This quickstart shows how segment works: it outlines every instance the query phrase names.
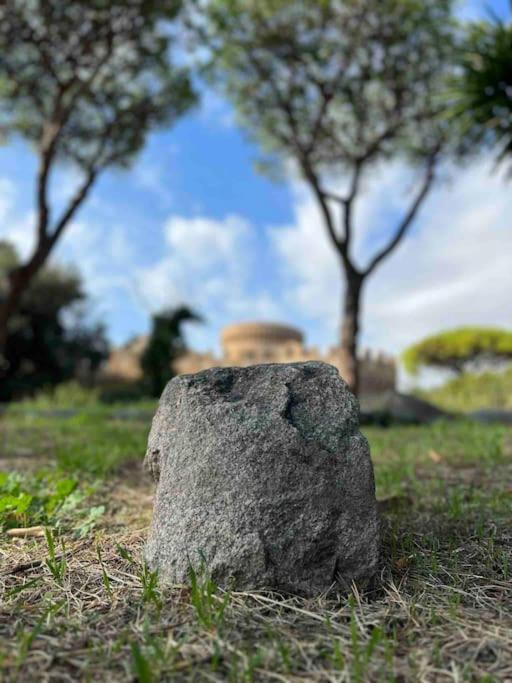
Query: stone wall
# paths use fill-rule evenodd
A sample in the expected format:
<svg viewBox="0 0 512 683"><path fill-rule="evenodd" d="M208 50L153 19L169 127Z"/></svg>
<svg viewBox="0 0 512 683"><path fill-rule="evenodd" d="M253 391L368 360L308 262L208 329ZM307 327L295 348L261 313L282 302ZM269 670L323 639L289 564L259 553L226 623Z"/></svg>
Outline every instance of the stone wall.
<svg viewBox="0 0 512 683"><path fill-rule="evenodd" d="M316 347L308 347L304 345L302 333L294 328L272 323L242 323L226 327L221 334L222 355L218 357L210 353L199 353L190 351L176 361L175 368L179 374L191 374L210 367L245 366L261 363L297 362L311 360L320 360L334 365L343 377L345 368L341 350L334 346L325 353L321 353ZM396 367L393 357L367 351L360 356L360 394L374 394L395 388L396 376ZM133 381L141 378L142 374L139 363L140 357L147 341L147 337L139 337L130 343L112 352L102 371L104 377Z"/></svg>
<svg viewBox="0 0 512 683"><path fill-rule="evenodd" d="M122 346L112 350L108 358L101 369L101 374L102 378L126 381L138 381L142 376L142 371L140 365L140 359L147 344L148 336L139 336Z"/></svg>
<svg viewBox="0 0 512 683"><path fill-rule="evenodd" d="M225 367L233 365L246 366L258 363L297 362L312 360L321 360L335 366L343 377L345 368L340 349L335 348L331 349L325 354L320 353L315 347L298 349L286 348L278 350L274 353L267 352L251 359L242 358L234 359L222 357L217 357L211 354L188 353L177 361L176 366L178 374L191 374L214 366ZM360 393L371 394L379 393L395 388L396 378L396 366L393 358L382 354L376 354L366 351L360 358Z"/></svg>

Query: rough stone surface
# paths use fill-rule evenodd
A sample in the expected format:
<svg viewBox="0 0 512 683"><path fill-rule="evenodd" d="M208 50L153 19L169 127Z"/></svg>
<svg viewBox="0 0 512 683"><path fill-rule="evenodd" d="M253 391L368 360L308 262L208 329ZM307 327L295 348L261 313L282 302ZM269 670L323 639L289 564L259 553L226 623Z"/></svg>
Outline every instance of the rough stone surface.
<svg viewBox="0 0 512 683"><path fill-rule="evenodd" d="M375 496L373 472L367 440L359 433L359 406L334 367L320 362L261 365L244 368L215 368L192 375L182 375L169 382L161 398L151 429L145 463L157 482L153 521L145 553L150 566L159 570L161 579L168 584L186 582L190 564L197 565L202 554L206 558L208 569L219 585L233 585L241 589L269 588L306 595L318 594L337 584L368 580L376 571L379 553L379 524Z"/></svg>

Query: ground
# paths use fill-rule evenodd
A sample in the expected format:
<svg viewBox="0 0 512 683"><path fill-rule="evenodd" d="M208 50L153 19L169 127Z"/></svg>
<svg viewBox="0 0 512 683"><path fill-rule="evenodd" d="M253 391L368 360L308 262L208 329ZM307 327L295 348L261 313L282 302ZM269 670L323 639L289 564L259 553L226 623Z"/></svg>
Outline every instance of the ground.
<svg viewBox="0 0 512 683"><path fill-rule="evenodd" d="M222 592L208 579L207 571L192 576L189 585L160 591L156 576L141 563L141 551L151 514L152 486L140 470L149 424L147 409L139 413L90 404L76 413L46 413L29 405L15 406L0 418L0 522L0 681L7 681L235 681L512 681L512 429L460 421L440 422L433 425L366 429L375 465L378 498L386 524L382 570L374 587L364 593L354 587L350 595L309 600L267 593ZM46 526L46 537L11 538L6 531L13 527Z"/></svg>

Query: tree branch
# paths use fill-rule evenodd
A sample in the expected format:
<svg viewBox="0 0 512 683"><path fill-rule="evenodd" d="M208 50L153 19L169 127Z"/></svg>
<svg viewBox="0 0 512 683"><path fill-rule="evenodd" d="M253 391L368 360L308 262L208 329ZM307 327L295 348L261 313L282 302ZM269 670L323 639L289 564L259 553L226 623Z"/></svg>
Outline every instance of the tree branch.
<svg viewBox="0 0 512 683"><path fill-rule="evenodd" d="M434 153L429 159L424 179L419 191L407 213L404 217L394 235L385 247L381 251L377 253L368 266L364 271L364 277L373 272L378 265L392 252L406 234L413 221L417 214L419 209L432 186L435 176L435 167L437 160L437 153Z"/></svg>
<svg viewBox="0 0 512 683"><path fill-rule="evenodd" d="M97 167L91 167L87 173L84 181L70 201L68 206L57 222L50 236L49 235L50 248L52 248L59 238L65 228L73 217L75 213L85 199L91 187L96 179L98 172Z"/></svg>
<svg viewBox="0 0 512 683"><path fill-rule="evenodd" d="M43 245L48 238L48 226L50 218L47 193L49 176L52 163L56 151L57 141L61 131L62 127L60 123L54 120L44 128L41 142L39 166L36 183L36 192L38 215L37 233L38 237L38 241Z"/></svg>
<svg viewBox="0 0 512 683"><path fill-rule="evenodd" d="M319 205L324 218L328 234L337 252L344 258L345 256L345 242L338 237L335 230L333 218L327 202L328 196L321 188L319 180L310 163L306 155L303 155L300 159L300 161L304 175L309 182L317 199Z"/></svg>
<svg viewBox="0 0 512 683"><path fill-rule="evenodd" d="M52 119L42 133L40 164L37 179L37 191L38 223L37 230L39 243L44 244L49 239L52 246L62 231L64 226L61 227L62 219L58 221L59 229L51 235L48 234L48 227L50 220L50 213L47 196L49 175L55 155L59 137L72 112L78 97L84 92L86 88L90 87L112 54L112 40L109 34L105 52L92 69L90 76L83 81L75 75L66 84L61 84L57 81L59 87L56 95ZM63 107L63 99L67 91L75 84L78 84L67 103ZM71 216L83 199L83 197L72 211ZM86 195L92 180L85 192Z"/></svg>
<svg viewBox="0 0 512 683"><path fill-rule="evenodd" d="M352 215L353 204L358 192L360 178L363 162L358 159L355 163L349 193L343 202L343 213L344 235L344 240L346 245L347 255L349 250L351 241L353 220Z"/></svg>
<svg viewBox="0 0 512 683"><path fill-rule="evenodd" d="M321 96L321 100L318 111L313 124L311 136L308 146L308 152L312 152L314 150L318 135L320 130L330 102L331 102L333 95L326 87L325 83L317 82L316 84Z"/></svg>

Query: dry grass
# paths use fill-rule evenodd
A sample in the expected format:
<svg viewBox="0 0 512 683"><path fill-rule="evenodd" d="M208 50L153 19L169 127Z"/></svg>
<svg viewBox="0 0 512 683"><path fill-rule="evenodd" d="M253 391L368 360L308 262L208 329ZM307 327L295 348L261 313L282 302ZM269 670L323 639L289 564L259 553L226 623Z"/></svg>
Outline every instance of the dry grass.
<svg viewBox="0 0 512 683"><path fill-rule="evenodd" d="M151 511L151 487L132 466L98 489L92 498L106 502L107 512L86 538L76 539L71 527L63 526L53 556L45 538L0 538L0 680L5 681L215 681L487 681L512 681L512 528L510 524L512 471L506 444L491 460L476 462L474 457L430 457L422 431L403 432L418 444L410 480L389 477L387 503L383 506L388 523L381 576L372 592L360 594L355 586L349 597L325 597L309 600L266 593L225 593L208 584L208 576L199 576L195 584L160 591L153 576L139 561ZM409 458L393 444L400 435L374 435L378 480L380 467L397 468L401 478Z"/></svg>

